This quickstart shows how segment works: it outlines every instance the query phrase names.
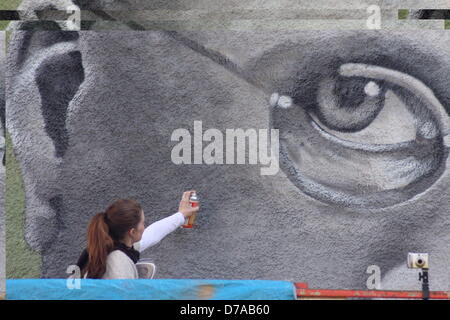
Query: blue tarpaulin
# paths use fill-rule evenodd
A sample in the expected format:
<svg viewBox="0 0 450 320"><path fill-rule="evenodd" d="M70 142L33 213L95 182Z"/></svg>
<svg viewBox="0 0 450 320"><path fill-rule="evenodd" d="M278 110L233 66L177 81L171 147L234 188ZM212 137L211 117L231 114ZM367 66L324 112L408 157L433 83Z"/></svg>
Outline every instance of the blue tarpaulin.
<svg viewBox="0 0 450 320"><path fill-rule="evenodd" d="M290 300L295 299L295 291L293 283L286 281L254 280L221 280L159 279L129 279L117 280L81 279L7 279L6 284L6 300L13 300L209 300Z"/></svg>

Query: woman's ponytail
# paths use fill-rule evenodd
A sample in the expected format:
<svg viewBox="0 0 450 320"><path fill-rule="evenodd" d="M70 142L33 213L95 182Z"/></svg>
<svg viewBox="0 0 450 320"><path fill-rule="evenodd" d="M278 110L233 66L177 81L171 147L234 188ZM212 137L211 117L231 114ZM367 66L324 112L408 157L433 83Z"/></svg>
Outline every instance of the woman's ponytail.
<svg viewBox="0 0 450 320"><path fill-rule="evenodd" d="M106 262L108 254L113 250L114 244L113 239L111 238L108 225L105 220L106 214L104 213L97 213L91 220L87 229L87 244L88 262L86 269L83 273L87 273L87 278L102 278L102 277L106 270Z"/></svg>
<svg viewBox="0 0 450 320"><path fill-rule="evenodd" d="M86 274L88 278L102 278L106 271L106 263L108 255L114 250L116 242L122 241L127 232L132 228L136 228L142 217L142 208L137 202L131 199L119 199L109 206L105 213L99 213L94 216L89 223L87 230L87 247L83 254L88 256L88 262L82 270L82 275Z"/></svg>

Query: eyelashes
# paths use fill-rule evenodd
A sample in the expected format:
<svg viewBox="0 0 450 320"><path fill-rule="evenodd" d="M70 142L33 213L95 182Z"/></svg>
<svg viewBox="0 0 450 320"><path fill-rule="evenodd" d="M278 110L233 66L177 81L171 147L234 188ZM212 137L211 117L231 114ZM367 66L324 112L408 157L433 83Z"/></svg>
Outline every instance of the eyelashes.
<svg viewBox="0 0 450 320"><path fill-rule="evenodd" d="M281 167L293 184L305 193L320 201L352 207L379 208L393 205L407 200L429 188L439 177L443 169L444 159L448 152L446 144L449 128L449 119L444 107L429 88L419 80L405 73L379 66L360 63L344 63L339 66L335 72L326 74L316 81L318 87L315 93L314 108L310 102L307 107L302 105L301 99L294 99L290 106L276 105L271 108L271 126L280 130L280 151Z"/></svg>

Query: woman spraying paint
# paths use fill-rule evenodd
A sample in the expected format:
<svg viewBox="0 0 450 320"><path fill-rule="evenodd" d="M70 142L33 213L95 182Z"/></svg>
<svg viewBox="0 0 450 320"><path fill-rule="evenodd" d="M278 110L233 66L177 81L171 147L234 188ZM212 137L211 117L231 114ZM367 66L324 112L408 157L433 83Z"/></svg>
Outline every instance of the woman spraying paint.
<svg viewBox="0 0 450 320"><path fill-rule="evenodd" d="M87 229L87 247L82 253L77 263L82 275L86 278L119 279L135 279L139 277L136 265L142 251L158 243L167 235L183 225L187 219L199 212L199 206L191 206L190 197L196 191L185 191L182 196L177 213L156 222L145 228L144 224L145 218L142 208L136 201L129 199L118 200L109 206L106 211L95 215L91 220Z"/></svg>

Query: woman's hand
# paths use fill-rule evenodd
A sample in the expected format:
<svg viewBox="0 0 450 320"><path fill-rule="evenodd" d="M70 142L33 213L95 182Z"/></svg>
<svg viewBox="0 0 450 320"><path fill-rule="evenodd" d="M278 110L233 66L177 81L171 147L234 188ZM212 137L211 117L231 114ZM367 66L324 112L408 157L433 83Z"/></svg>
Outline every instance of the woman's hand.
<svg viewBox="0 0 450 320"><path fill-rule="evenodd" d="M190 190L192 191L187 191L183 193L182 198L180 202L178 211L182 213L183 214L186 219L199 211L199 206L193 207L191 207L191 205L189 201L190 195L196 190Z"/></svg>

